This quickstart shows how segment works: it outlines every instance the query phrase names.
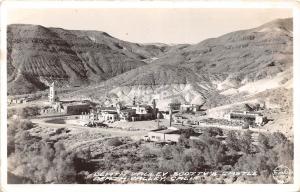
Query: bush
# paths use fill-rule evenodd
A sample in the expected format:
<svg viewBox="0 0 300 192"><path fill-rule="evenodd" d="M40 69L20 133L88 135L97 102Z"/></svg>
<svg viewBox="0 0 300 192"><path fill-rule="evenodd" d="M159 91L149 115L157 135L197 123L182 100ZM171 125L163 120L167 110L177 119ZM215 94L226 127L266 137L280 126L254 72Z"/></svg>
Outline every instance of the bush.
<svg viewBox="0 0 300 192"><path fill-rule="evenodd" d="M9 161L15 168L23 173L23 177L31 179L33 183L74 183L76 176L76 172L74 168L74 155L67 152L62 143L55 143L53 147L42 141L29 141L30 139L29 135L21 133L20 140L23 138L25 141L17 141L20 143L27 143L20 146L19 144L19 149L15 153L10 156Z"/></svg>
<svg viewBox="0 0 300 192"><path fill-rule="evenodd" d="M40 108L36 106L32 106L28 107L18 108L16 111L16 115L22 118L25 118L39 115Z"/></svg>
<svg viewBox="0 0 300 192"><path fill-rule="evenodd" d="M256 172L257 170L258 176L251 179L246 182L251 182L256 183L254 182L265 183L275 183L274 179L272 179L272 172L276 167L280 165L284 165L293 170L293 159L294 153L293 148L293 142L289 141L282 133L277 132L269 135L260 133L258 136L258 141L260 145L260 152L252 153L246 153L241 157L240 157L238 161L235 165L235 169L241 171L247 171L251 170ZM240 141L242 151L243 150L248 149L249 142L245 146L245 142L249 140L250 136L249 132L245 132Z"/></svg>
<svg viewBox="0 0 300 192"><path fill-rule="evenodd" d="M162 149L162 156L163 158L168 160L173 158L172 149L170 146L164 146Z"/></svg>
<svg viewBox="0 0 300 192"><path fill-rule="evenodd" d="M269 139L265 134L259 133L258 137L258 141L262 148L265 150L270 148L269 141Z"/></svg>
<svg viewBox="0 0 300 192"><path fill-rule="evenodd" d="M76 174L74 158L76 156L72 153L67 152L62 142L58 142L50 144L44 141L39 137L31 135L28 129L33 128L32 123L28 120L18 120L18 119L8 124L8 150L9 156L8 160L9 164L17 170L21 172L24 178L30 178L31 182L36 183L74 183L76 178Z"/></svg>
<svg viewBox="0 0 300 192"><path fill-rule="evenodd" d="M176 146L165 146L163 149L163 158L159 160L159 170L161 170L172 173L175 172L182 171L186 172L191 171L199 171L204 170L205 163L205 158L200 150L194 148L188 149L184 149L180 147Z"/></svg>
<svg viewBox="0 0 300 192"><path fill-rule="evenodd" d="M225 159L226 149L225 145L222 144L218 139L214 138L205 138L204 141L207 145L204 149L203 154L205 158L206 162L211 168L216 169L221 165Z"/></svg>
<svg viewBox="0 0 300 192"><path fill-rule="evenodd" d="M119 140L120 139L116 137L111 139L110 138L107 142L106 141L107 145L117 147L115 146L119 146L123 144L123 142Z"/></svg>
<svg viewBox="0 0 300 192"><path fill-rule="evenodd" d="M33 123L29 120L22 120L18 123L20 123L20 129L24 130L28 130L33 128Z"/></svg>
<svg viewBox="0 0 300 192"><path fill-rule="evenodd" d="M249 153L247 154L251 153L252 143L252 138L251 133L252 135L251 131L248 130L241 134L241 137L239 143L241 151L245 152L243 153Z"/></svg>
<svg viewBox="0 0 300 192"><path fill-rule="evenodd" d="M26 132L23 132L32 128L33 128L33 125L31 121L27 120L24 120L16 119L12 121L11 120L7 127L7 153L8 157L11 153L15 152L16 146L16 139L19 139L15 137L18 136L26 134ZM24 133L25 134L20 134L20 133ZM22 140L24 141L24 137Z"/></svg>
<svg viewBox="0 0 300 192"><path fill-rule="evenodd" d="M187 171L204 171L205 159L201 153L202 152L197 149L189 149L184 152L182 160L183 160L184 164L184 170Z"/></svg>
<svg viewBox="0 0 300 192"><path fill-rule="evenodd" d="M275 146L277 145L286 143L288 141L286 137L283 133L279 132L276 132L272 133L272 134L269 139L270 143L271 146Z"/></svg>
<svg viewBox="0 0 300 192"><path fill-rule="evenodd" d="M238 140L237 133L234 131L229 131L227 135L227 137L225 141L226 141L228 147L235 151L240 151L239 138Z"/></svg>
<svg viewBox="0 0 300 192"><path fill-rule="evenodd" d="M8 108L7 115L8 120L9 119L13 117L13 115L17 114L16 113L16 109L12 108Z"/></svg>
<svg viewBox="0 0 300 192"><path fill-rule="evenodd" d="M185 148L189 148L190 141L188 137L184 134L181 134L178 140L178 141L177 145Z"/></svg>
<svg viewBox="0 0 300 192"><path fill-rule="evenodd" d="M222 129L215 127L210 127L204 130L204 135L208 136L209 137L214 137L218 135L223 136L223 132Z"/></svg>
<svg viewBox="0 0 300 192"><path fill-rule="evenodd" d="M157 154L153 151L147 147L146 147L144 148L143 148L141 152L142 154L142 158L145 160L149 160L157 157ZM165 146L162 150L163 155L165 152L163 151L167 150L165 148Z"/></svg>

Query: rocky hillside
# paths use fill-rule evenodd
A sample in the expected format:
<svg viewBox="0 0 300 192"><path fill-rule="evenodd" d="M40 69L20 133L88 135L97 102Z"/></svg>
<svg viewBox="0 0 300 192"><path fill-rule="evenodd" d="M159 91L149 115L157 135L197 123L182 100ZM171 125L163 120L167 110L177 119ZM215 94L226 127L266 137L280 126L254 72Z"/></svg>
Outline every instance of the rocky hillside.
<svg viewBox="0 0 300 192"><path fill-rule="evenodd" d="M127 76L129 77L125 84L133 85L138 84L145 84L144 80L149 81L148 76L154 76L149 80L155 84L164 84L170 81L174 83L180 82L181 83L194 82L196 75L188 75L188 71L198 74L222 74L226 75L229 81L235 84L241 84L266 78L271 78L277 75L278 73L283 72L292 67L293 42L292 23L292 19L283 19L274 21L253 29L234 32L224 35L220 37L206 40L194 45L186 46L182 46L172 51L171 50L154 61L151 66L144 66L144 69L139 68L131 71ZM130 74L139 74L141 71L145 71L147 75L143 73L138 76ZM161 79L161 74L165 72L165 78ZM132 80L131 75L140 80ZM153 82L155 80L158 82Z"/></svg>
<svg viewBox="0 0 300 192"><path fill-rule="evenodd" d="M46 89L49 81L54 81L60 86L78 86L96 83L103 81L127 71L145 65L168 50L168 46L164 45L141 45L120 40L113 37L104 32L94 31L84 31L66 30L58 28L47 28L42 26L13 24L8 26L7 32L8 60L8 93L12 94L31 93L40 90Z"/></svg>
<svg viewBox="0 0 300 192"><path fill-rule="evenodd" d="M37 90L47 89L47 82L54 80L60 86L80 86L84 84L83 88L65 96L72 97L79 96L88 97L98 100L121 100L127 103L132 101L133 97L138 98L141 102L148 103L154 98L159 98L158 105L163 106L172 101L178 101L185 103L205 104L209 107L225 104L239 100L243 100L270 89L274 90L283 88L292 89L293 37L292 19L279 19L252 29L237 31L226 34L216 38L208 39L193 45L186 44L170 46L158 43L145 45L127 42L112 37L105 32L89 31L78 31L29 25L9 25L8 30L8 92L12 94L33 92Z"/></svg>
<svg viewBox="0 0 300 192"><path fill-rule="evenodd" d="M138 97L145 102L150 102L153 98L158 96L162 106L173 100L178 100L182 102L215 105L227 103L240 98L241 100L245 99L245 95L256 94L271 88L274 89L282 87L292 88L291 84L292 78L293 38L292 19L279 19L252 29L233 32L219 37L206 40L194 45L179 45L168 48L166 52L156 57L151 63L129 71L110 79L104 83L97 85L75 93L80 95L83 94L93 97L99 97L105 93L128 102L134 97Z"/></svg>

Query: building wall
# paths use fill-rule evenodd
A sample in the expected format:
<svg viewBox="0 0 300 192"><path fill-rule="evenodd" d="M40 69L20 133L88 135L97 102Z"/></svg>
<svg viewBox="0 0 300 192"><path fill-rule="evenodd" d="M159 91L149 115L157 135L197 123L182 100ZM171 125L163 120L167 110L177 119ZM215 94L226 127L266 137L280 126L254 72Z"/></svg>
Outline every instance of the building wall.
<svg viewBox="0 0 300 192"><path fill-rule="evenodd" d="M142 121L141 116L136 116L138 115L131 117L131 120L134 121L141 121L141 119Z"/></svg>
<svg viewBox="0 0 300 192"><path fill-rule="evenodd" d="M147 114L148 113L146 108L144 107L139 106L135 106L131 108L136 110L136 114Z"/></svg>
<svg viewBox="0 0 300 192"><path fill-rule="evenodd" d="M148 113L146 114L136 114L136 116L137 116L139 120L148 120L153 119L153 114L152 113Z"/></svg>
<svg viewBox="0 0 300 192"><path fill-rule="evenodd" d="M262 125L263 123L263 121L264 117L260 115L254 114L248 114L245 112L243 113L230 113L225 115L224 118L228 120L235 121L244 121L244 119L246 119L258 125Z"/></svg>
<svg viewBox="0 0 300 192"><path fill-rule="evenodd" d="M222 125L218 123L210 123L198 122L198 125L202 127L216 127L220 128L235 129L240 129L243 127L239 125Z"/></svg>
<svg viewBox="0 0 300 192"><path fill-rule="evenodd" d="M180 137L180 135L178 134L169 134L163 133L152 131L147 133L149 134L148 135L151 141L157 141L155 142L162 141L169 141L178 142Z"/></svg>
<svg viewBox="0 0 300 192"><path fill-rule="evenodd" d="M132 110L127 110L126 112L122 112L121 110L120 115L120 120L127 121L131 121L133 116L136 116L136 112L133 108Z"/></svg>
<svg viewBox="0 0 300 192"><path fill-rule="evenodd" d="M96 113L83 113L80 115L80 119L85 120L94 121L98 121L99 119L99 115Z"/></svg>
<svg viewBox="0 0 300 192"><path fill-rule="evenodd" d="M147 133L149 134L148 135L151 141L164 141L164 134L162 133L151 131Z"/></svg>
<svg viewBox="0 0 300 192"><path fill-rule="evenodd" d="M200 105L188 104L190 105L181 105L180 108L181 111L194 111L192 112L200 111L201 107Z"/></svg>
<svg viewBox="0 0 300 192"><path fill-rule="evenodd" d="M41 115L54 114L59 114L64 115L64 113L65 115L64 110L52 108L47 108L45 109L41 109L40 112Z"/></svg>
<svg viewBox="0 0 300 192"><path fill-rule="evenodd" d="M21 98L19 99L8 99L8 104L17 104L26 103L29 101L25 98Z"/></svg>
<svg viewBox="0 0 300 192"><path fill-rule="evenodd" d="M83 104L85 105L71 105L65 106L65 113L71 115L79 115L83 113L88 113L89 111L89 105L87 104Z"/></svg>
<svg viewBox="0 0 300 192"><path fill-rule="evenodd" d="M103 121L109 121L113 122L118 120L118 114L103 113L102 115L103 119Z"/></svg>
<svg viewBox="0 0 300 192"><path fill-rule="evenodd" d="M180 137L180 135L178 134L165 134L165 141L169 141L178 142Z"/></svg>

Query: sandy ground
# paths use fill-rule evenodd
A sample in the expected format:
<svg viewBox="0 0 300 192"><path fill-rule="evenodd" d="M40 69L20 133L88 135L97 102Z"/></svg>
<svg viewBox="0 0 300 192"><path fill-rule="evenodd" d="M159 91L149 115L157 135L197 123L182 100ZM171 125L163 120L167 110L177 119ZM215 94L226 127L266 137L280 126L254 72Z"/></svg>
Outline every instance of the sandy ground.
<svg viewBox="0 0 300 192"><path fill-rule="evenodd" d="M113 123L109 124L108 125L112 127L118 127L123 129L132 130L149 130L156 129L158 126L158 122L156 120L153 120L149 121L143 121L127 122L117 121ZM159 121L159 125L162 125L167 126L168 124L168 120L164 119L160 119Z"/></svg>

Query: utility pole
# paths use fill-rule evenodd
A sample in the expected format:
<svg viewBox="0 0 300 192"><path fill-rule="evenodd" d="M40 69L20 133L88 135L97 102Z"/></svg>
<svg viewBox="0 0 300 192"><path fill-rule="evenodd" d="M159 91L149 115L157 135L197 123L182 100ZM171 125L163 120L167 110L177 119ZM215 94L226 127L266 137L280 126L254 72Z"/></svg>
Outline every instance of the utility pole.
<svg viewBox="0 0 300 192"><path fill-rule="evenodd" d="M160 122L159 117L159 113L157 113L157 128L159 128L159 120Z"/></svg>

